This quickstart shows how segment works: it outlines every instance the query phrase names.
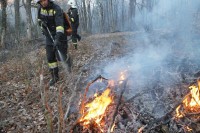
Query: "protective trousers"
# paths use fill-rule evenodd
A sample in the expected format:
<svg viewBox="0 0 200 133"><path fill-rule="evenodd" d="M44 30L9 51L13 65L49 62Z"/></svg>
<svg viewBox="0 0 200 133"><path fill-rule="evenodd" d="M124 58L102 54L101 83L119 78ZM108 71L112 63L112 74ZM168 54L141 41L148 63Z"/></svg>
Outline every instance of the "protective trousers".
<svg viewBox="0 0 200 133"><path fill-rule="evenodd" d="M77 41L80 41L81 39L81 38L77 33L78 25L73 25L72 23L72 42L76 50L77 48Z"/></svg>
<svg viewBox="0 0 200 133"><path fill-rule="evenodd" d="M59 78L58 71L59 73L58 65L57 61L60 61L68 63L68 64L69 69L67 70L71 71L71 66L69 65L72 65L67 62L69 62L69 57L67 57L67 43L62 42L61 45L57 46L57 48L56 48L52 45L46 45L46 53L49 69L50 72L52 76L52 78L49 83L50 86L54 85L59 79ZM49 41L50 40L47 40L47 44Z"/></svg>

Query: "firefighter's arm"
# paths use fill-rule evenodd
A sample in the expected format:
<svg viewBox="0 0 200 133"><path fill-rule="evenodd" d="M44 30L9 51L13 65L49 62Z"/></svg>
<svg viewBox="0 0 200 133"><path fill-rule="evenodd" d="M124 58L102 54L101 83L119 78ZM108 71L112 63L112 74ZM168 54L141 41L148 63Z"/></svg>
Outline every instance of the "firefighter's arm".
<svg viewBox="0 0 200 133"><path fill-rule="evenodd" d="M57 7L54 12L55 16L55 21L56 29L55 44L55 45L59 45L62 37L64 33L64 25L63 21L64 23L63 19L64 21L63 13L62 9L59 7Z"/></svg>
<svg viewBox="0 0 200 133"><path fill-rule="evenodd" d="M45 33L47 33L46 29L47 31L47 26L46 22L42 21L40 14L41 10L41 8L38 8L38 15L37 16L38 20L38 24L40 27L41 31L43 35L48 35Z"/></svg>

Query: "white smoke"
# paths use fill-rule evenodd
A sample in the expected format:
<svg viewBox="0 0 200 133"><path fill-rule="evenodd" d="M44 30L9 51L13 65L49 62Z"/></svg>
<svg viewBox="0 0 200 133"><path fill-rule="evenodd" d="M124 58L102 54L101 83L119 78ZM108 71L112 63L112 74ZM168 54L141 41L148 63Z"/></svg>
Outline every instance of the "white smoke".
<svg viewBox="0 0 200 133"><path fill-rule="evenodd" d="M178 72L181 65L184 61L186 59L197 61L192 63L199 65L200 64L197 60L200 50L200 46L197 46L200 42L198 34L194 33L195 25L194 26L195 19L194 15L198 12L198 8L200 4L200 0L191 0L193 1L185 0L169 0L167 1L161 0L155 4L151 12L144 9L140 15L139 12L136 16L136 25L140 26L144 29L144 24L150 26L150 31L141 33L134 39L138 39L141 43L137 48L126 56L109 65L105 67L105 74L111 77L116 78L118 77L120 72L127 69L132 76L134 80L137 80L134 85L133 88L137 86L147 87L151 81L155 85L157 81L161 82L165 84L173 84L181 81L180 74L171 74ZM194 70L189 64L185 63L183 67L187 68L188 72L195 73L196 69ZM159 71L157 77L151 77L156 75L156 71ZM131 46L135 47L134 45ZM130 41L131 44L131 38Z"/></svg>

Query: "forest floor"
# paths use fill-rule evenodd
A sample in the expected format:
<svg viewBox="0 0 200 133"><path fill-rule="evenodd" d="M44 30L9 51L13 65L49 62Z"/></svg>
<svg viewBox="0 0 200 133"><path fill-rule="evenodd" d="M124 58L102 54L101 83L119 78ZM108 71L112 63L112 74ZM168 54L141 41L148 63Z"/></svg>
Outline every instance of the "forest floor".
<svg viewBox="0 0 200 133"><path fill-rule="evenodd" d="M2 55L1 59L0 68L0 132L4 133L37 133L44 133L49 131L56 132L60 130L58 123L60 114L62 112L64 116L67 111L70 102L70 114L65 120L63 128L63 132L69 132L69 130L77 120L79 113L78 109L80 104L80 100L88 83L98 77L98 75L107 76L108 71L105 71L105 66L112 66L113 62L119 65L118 60L127 60L123 58L133 54L134 54L134 51L139 51L146 48L151 43L156 47L161 43L160 40L169 40L173 43L173 36L166 30L159 30L152 33L144 34L144 31L132 32L119 32L107 34L98 34L85 37L84 36L78 45L78 49L76 50L71 46L71 42L68 50L73 60L73 70L69 74L61 63L59 64L60 72L60 81L53 87L49 87L47 86L50 76L46 60L45 48L42 41L30 42L33 44L25 44L18 50L8 51ZM183 126L181 126L170 119L167 124L157 124L157 120L162 117L168 115L170 109L175 109L176 105L181 102L181 100L188 92L187 88L191 81L182 82L182 77L177 80L178 84L171 86L165 86L169 89L163 90L159 88L165 88L161 83L155 80L154 76L157 76L157 72L150 73L147 81L151 80L153 83L147 84L154 87L150 88L146 87L143 88L144 92L140 92L137 88L137 92L131 92L131 88L134 83L130 82L128 86L129 92L123 95L125 100L129 99L128 105L131 112L131 118L122 118L117 122L115 132L137 132L141 127L145 126L148 133L150 124L156 124L159 126L152 129L154 132L158 132L183 131L187 132ZM173 67L170 72L158 71L164 75L167 73L167 76L176 75L175 77L179 77L182 69L176 71ZM191 127L191 123L185 124L196 132L200 131L200 122L198 121ZM174 49L174 56L179 57L186 54ZM188 70L188 72L192 75L197 71L196 66L194 71ZM52 116L52 127L49 123L48 116ZM158 34L160 39L154 39ZM136 82L138 77L132 77ZM132 98L137 94L138 98ZM173 111L171 118L175 115ZM123 119L127 122L121 122ZM127 65L121 64L122 67ZM120 74L120 71L115 72ZM150 90L147 92L144 90ZM59 101L61 97L61 102ZM47 104L49 108L47 109Z"/></svg>

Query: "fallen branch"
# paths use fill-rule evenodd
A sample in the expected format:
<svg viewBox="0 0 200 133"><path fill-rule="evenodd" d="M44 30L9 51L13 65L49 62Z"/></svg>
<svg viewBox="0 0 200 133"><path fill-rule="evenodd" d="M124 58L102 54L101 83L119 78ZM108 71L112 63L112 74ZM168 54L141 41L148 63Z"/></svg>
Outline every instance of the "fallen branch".
<svg viewBox="0 0 200 133"><path fill-rule="evenodd" d="M79 76L75 84L75 86L71 96L69 99L69 100L66 113L65 112L64 120L68 117L71 105L72 101L72 100L76 94L77 90L77 86L81 78L82 72L79 74Z"/></svg>
<svg viewBox="0 0 200 133"><path fill-rule="evenodd" d="M53 133L54 132L53 127L53 118L52 111L48 104L48 99L47 92L46 91L48 87L46 86L44 89L44 94L45 98L44 102L45 100L45 116L47 121L48 129L49 133Z"/></svg>
<svg viewBox="0 0 200 133"><path fill-rule="evenodd" d="M81 114L84 114L84 108L86 97L87 91L88 93L89 88L91 85L92 84L98 80L99 79L109 80L105 78L100 75L92 81L88 83L88 85L86 87L82 100L81 104L80 109Z"/></svg>
<svg viewBox="0 0 200 133"><path fill-rule="evenodd" d="M119 99L117 103L117 105L114 112L111 123L108 129L108 133L110 133L112 128L115 121L115 120L119 107L120 106L122 97L127 87L126 88L127 84L127 80L128 79L124 80L123 85L123 89L121 91Z"/></svg>
<svg viewBox="0 0 200 133"><path fill-rule="evenodd" d="M176 108L182 104L182 99L181 101L177 101L179 102L172 108L171 109L171 110L162 117L155 120L149 124L147 125L145 129L147 129L146 132L148 133L153 129L154 129L159 126L165 124L169 122L171 118L174 118L174 116L172 116L172 114L176 109ZM154 125L155 124L157 125Z"/></svg>
<svg viewBox="0 0 200 133"><path fill-rule="evenodd" d="M132 97L125 102L126 103L133 102L131 101L138 97L142 95L150 92L155 90L154 87L153 89L149 89L143 90Z"/></svg>
<svg viewBox="0 0 200 133"><path fill-rule="evenodd" d="M59 86L58 97L58 110L59 114L58 121L58 133L62 133L63 128L64 124L64 116L63 118L64 115L63 110L62 106L63 108L62 103L62 92L63 84L61 84L60 88Z"/></svg>
<svg viewBox="0 0 200 133"><path fill-rule="evenodd" d="M44 63L45 62L43 62L40 74L40 90L43 107L45 108L45 117L47 122L48 130L50 133L53 133L53 124L52 119L53 117L51 109L48 104L48 96L46 90L48 89L47 85L45 86L44 87L43 75L44 69L43 71Z"/></svg>
<svg viewBox="0 0 200 133"><path fill-rule="evenodd" d="M44 62L43 60L42 66L40 72L41 70L40 75L40 85L39 89L40 87L40 92L41 96L42 104L45 105L45 98L43 90L44 84L44 78L43 74L44 70Z"/></svg>
<svg viewBox="0 0 200 133"><path fill-rule="evenodd" d="M105 78L100 75L99 76L95 78L95 79L88 83L85 89L85 90L81 104L80 109L80 110L82 113L83 115L84 113L84 108L86 97L87 91L88 93L89 88L91 85L92 84L98 80L99 79L109 80ZM70 131L70 133L73 133L74 128L76 127L79 122L79 118L78 118L71 128Z"/></svg>

